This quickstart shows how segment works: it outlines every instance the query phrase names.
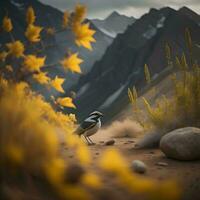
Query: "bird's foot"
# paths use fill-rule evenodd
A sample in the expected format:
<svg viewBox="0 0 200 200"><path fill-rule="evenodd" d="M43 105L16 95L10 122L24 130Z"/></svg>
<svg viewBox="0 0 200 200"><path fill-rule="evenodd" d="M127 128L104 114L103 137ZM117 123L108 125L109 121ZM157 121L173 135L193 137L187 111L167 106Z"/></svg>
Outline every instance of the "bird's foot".
<svg viewBox="0 0 200 200"><path fill-rule="evenodd" d="M88 143L88 146L92 146L96 145L96 143Z"/></svg>

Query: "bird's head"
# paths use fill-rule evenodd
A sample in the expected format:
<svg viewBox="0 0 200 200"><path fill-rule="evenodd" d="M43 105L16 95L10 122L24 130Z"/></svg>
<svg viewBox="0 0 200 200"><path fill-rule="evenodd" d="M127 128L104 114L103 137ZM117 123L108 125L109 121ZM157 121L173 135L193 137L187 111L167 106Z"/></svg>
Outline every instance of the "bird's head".
<svg viewBox="0 0 200 200"><path fill-rule="evenodd" d="M100 118L104 115L102 113L98 111L95 111L89 114L91 115L88 116L93 116L97 118Z"/></svg>

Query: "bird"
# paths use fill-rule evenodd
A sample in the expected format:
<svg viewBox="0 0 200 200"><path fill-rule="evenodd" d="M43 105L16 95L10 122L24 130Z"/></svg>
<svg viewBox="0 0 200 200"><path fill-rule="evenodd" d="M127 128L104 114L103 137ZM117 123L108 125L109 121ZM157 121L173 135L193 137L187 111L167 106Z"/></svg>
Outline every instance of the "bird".
<svg viewBox="0 0 200 200"><path fill-rule="evenodd" d="M80 138L82 134L86 140L88 145L91 145L96 144L90 139L90 135L91 136L98 132L98 131L101 127L101 117L103 117L103 115L102 113L98 111L93 111L95 112L90 113L88 117L83 121L75 131L75 135L76 133Z"/></svg>

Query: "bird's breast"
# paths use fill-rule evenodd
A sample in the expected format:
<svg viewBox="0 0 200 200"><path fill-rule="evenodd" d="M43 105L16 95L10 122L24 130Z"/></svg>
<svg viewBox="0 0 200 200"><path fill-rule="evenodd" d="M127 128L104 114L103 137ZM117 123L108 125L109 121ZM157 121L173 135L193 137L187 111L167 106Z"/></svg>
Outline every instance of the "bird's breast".
<svg viewBox="0 0 200 200"><path fill-rule="evenodd" d="M101 127L101 122L99 119L95 126L84 133L85 136L90 136L95 134Z"/></svg>

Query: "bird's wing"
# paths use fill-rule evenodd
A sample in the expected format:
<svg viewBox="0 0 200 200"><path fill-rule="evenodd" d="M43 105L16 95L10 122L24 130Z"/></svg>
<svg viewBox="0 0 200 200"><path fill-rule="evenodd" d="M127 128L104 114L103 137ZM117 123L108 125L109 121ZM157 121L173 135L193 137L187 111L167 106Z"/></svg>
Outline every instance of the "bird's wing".
<svg viewBox="0 0 200 200"><path fill-rule="evenodd" d="M96 121L86 121L86 120L76 129L75 133L79 135L81 135L88 130L94 127L97 123Z"/></svg>

